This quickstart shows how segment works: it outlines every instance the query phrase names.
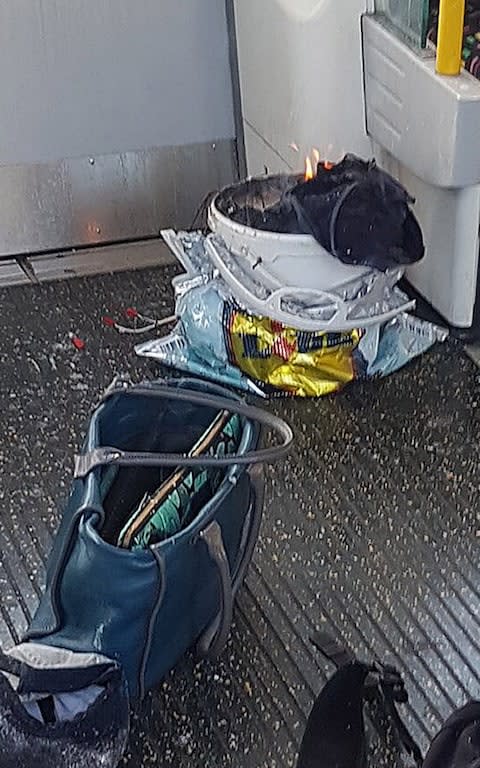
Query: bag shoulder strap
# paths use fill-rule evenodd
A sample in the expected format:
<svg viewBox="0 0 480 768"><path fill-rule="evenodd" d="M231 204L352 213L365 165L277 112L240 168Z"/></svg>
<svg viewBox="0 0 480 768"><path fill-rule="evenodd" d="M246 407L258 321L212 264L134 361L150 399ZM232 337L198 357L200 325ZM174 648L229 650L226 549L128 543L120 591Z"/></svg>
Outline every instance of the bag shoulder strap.
<svg viewBox="0 0 480 768"><path fill-rule="evenodd" d="M229 397L191 389L177 389L171 386L143 384L128 388L113 389L108 392L105 399L118 395L129 396L139 395L156 399L163 399L203 406L241 416L277 434L280 439L279 443L268 448L252 450L239 455L211 456L190 456L182 454L135 452L124 451L112 446L100 446L87 453L76 456L74 474L75 479L86 477L96 467L108 465L166 467L214 467L247 466L263 463L272 463L284 458L288 453L293 441L293 432L290 426L279 417L270 412Z"/></svg>

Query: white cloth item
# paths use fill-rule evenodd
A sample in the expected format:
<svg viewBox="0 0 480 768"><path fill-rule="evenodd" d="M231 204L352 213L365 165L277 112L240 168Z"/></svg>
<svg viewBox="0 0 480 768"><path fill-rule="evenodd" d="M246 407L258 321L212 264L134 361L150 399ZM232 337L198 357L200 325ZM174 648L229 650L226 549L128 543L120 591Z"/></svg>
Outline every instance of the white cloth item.
<svg viewBox="0 0 480 768"><path fill-rule="evenodd" d="M84 668L104 664L112 664L111 659L99 654L89 653L81 653L62 648L49 646L32 642L33 643L23 643L9 649L6 653L21 662L38 669L46 668L53 669L69 669L79 667Z"/></svg>

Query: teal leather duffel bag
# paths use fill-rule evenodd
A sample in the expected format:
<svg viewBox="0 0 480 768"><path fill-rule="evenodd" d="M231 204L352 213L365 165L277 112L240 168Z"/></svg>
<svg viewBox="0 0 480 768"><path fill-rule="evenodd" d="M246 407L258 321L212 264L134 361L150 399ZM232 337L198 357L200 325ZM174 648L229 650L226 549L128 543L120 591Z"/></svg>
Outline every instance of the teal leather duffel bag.
<svg viewBox="0 0 480 768"><path fill-rule="evenodd" d="M228 639L235 597L244 578L259 533L264 485L261 464L284 456L292 439L292 431L282 420L249 405L227 390L200 380L177 379L133 385L118 382L106 394L92 415L82 453L76 458L74 483L49 560L45 591L23 642L0 657L0 767L11 768L51 765L61 768L115 767L128 739L128 706L158 684L190 648L200 657L216 657ZM280 441L270 449L260 447L263 427L280 435Z"/></svg>

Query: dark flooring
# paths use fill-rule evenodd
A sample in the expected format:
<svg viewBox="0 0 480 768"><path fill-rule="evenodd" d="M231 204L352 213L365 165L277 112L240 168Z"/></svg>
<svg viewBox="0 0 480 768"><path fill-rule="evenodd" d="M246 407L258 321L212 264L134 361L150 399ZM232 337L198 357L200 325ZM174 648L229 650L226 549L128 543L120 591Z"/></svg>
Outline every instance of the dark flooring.
<svg viewBox="0 0 480 768"><path fill-rule="evenodd" d="M188 658L136 714L126 766L185 766L258 768L293 765L309 708L328 671L309 645L309 635L318 627L329 628L364 656L373 651L401 667L410 695L409 721L424 747L445 717L470 696L480 696L480 576L478 559L480 540L478 445L480 436L479 371L455 343L441 346L389 380L353 386L337 397L315 401L278 401L273 406L295 426L296 444L288 463L268 470L267 501L261 538L247 583L240 596L232 638L219 663L194 666ZM101 315L120 313L130 304L159 316L171 311L170 268L10 289L0 292L3 326L0 338L1 392L0 491L0 642L10 646L24 629L41 591L45 560L70 481L72 462L91 405L117 372L128 370L139 376L146 368L133 354L133 338L119 336L102 324ZM77 351L67 336L71 330L85 340L85 350Z"/></svg>

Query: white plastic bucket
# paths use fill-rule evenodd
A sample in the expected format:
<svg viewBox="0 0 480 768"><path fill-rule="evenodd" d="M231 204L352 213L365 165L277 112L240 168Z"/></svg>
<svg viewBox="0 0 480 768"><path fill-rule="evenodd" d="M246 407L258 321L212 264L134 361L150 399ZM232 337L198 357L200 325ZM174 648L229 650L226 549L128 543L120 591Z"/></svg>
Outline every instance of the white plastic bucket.
<svg viewBox="0 0 480 768"><path fill-rule="evenodd" d="M361 267L345 265L319 245L311 235L298 235L280 234L252 228L236 222L224 215L217 207L218 195L212 202L209 210L208 223L210 230L221 237L230 251L235 255L245 260L251 268L260 269L263 280L267 280L270 275L274 284L296 288L323 291L333 290L355 281L372 271L367 267Z"/></svg>

